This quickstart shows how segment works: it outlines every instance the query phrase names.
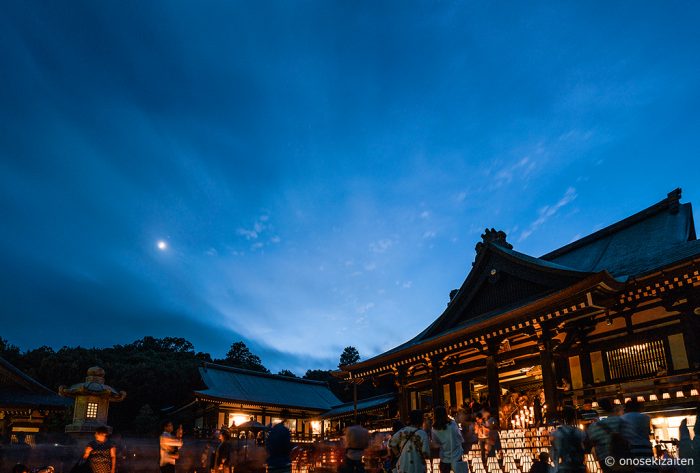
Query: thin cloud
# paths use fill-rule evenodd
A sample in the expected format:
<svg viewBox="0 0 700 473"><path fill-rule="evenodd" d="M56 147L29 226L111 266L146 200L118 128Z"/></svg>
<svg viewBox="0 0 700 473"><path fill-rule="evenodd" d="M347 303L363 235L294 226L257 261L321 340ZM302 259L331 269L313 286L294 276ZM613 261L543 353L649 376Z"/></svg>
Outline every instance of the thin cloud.
<svg viewBox="0 0 700 473"><path fill-rule="evenodd" d="M523 231L520 236L518 241L523 241L529 237L534 232L548 221L552 217L556 215L559 210L573 201L577 196L576 189L572 187L569 187L564 194L555 204L546 206L541 208L538 213L538 218L531 223L528 228Z"/></svg>
<svg viewBox="0 0 700 473"><path fill-rule="evenodd" d="M364 314L376 306L373 302L369 302L357 308L356 311L359 314Z"/></svg>
<svg viewBox="0 0 700 473"><path fill-rule="evenodd" d="M370 243L369 247L372 252L379 253L384 253L392 247L394 243L391 239L382 239L375 242Z"/></svg>

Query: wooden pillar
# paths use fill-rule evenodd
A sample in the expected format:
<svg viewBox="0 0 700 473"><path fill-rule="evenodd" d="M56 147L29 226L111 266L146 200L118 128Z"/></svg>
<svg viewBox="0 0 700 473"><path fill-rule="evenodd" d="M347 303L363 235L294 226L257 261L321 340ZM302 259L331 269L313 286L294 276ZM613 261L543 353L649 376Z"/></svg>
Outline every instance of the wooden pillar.
<svg viewBox="0 0 700 473"><path fill-rule="evenodd" d="M689 311L682 314L681 319L686 350L689 366L694 369L700 368L700 339L697 334L700 333L700 316L693 313L696 308L700 309L700 302L693 299Z"/></svg>
<svg viewBox="0 0 700 473"><path fill-rule="evenodd" d="M444 406L445 402L443 392L443 388L440 377L440 361L438 358L434 358L429 361L429 366L431 378L431 384L433 404L433 408L439 405Z"/></svg>
<svg viewBox="0 0 700 473"><path fill-rule="evenodd" d="M461 405L463 401L458 399L457 398L456 382L454 380L450 380L449 382L450 400L450 405L458 408L462 406Z"/></svg>
<svg viewBox="0 0 700 473"><path fill-rule="evenodd" d="M592 387L594 380L590 355L590 350L584 338L581 342L581 348L579 356L582 379L584 388L583 393L584 399L580 399L582 401L595 395L595 391Z"/></svg>
<svg viewBox="0 0 700 473"><path fill-rule="evenodd" d="M401 370L394 373L395 379L395 386L397 387L399 396L398 402L399 406L399 414L401 422L407 425L409 416L410 408L409 392L406 386L407 382L405 371Z"/></svg>
<svg viewBox="0 0 700 473"><path fill-rule="evenodd" d="M498 420L499 415L501 391L500 387L499 372L496 357L499 345L495 340L488 343L486 365L489 403L491 408L491 416Z"/></svg>
<svg viewBox="0 0 700 473"><path fill-rule="evenodd" d="M472 398L471 385L471 379L466 376L462 378L462 398L460 401L460 405L463 403L466 398Z"/></svg>
<svg viewBox="0 0 700 473"><path fill-rule="evenodd" d="M546 416L548 421L555 416L558 409L558 396L556 387L557 377L552 351L552 345L549 331L544 329L542 334L538 341L538 346L540 350L540 359L543 383L543 388L545 396L545 402L547 406Z"/></svg>

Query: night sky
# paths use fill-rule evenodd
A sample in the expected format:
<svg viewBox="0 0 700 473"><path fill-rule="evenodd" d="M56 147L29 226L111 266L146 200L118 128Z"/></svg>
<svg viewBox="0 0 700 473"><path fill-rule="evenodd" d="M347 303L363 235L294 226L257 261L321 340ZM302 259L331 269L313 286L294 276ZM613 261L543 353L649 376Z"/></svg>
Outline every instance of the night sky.
<svg viewBox="0 0 700 473"><path fill-rule="evenodd" d="M198 350L222 356L232 342L243 338L271 369L333 368L344 345L356 345L364 358L404 342L437 318L470 269L476 243L485 226L505 230L516 249L537 256L655 203L676 187L684 187L684 200L700 204L700 28L700 5L696 2L561 2L206 1L45 1L5 1L0 19L0 241L2 337L24 349L45 345L110 346L150 335L187 337Z"/></svg>

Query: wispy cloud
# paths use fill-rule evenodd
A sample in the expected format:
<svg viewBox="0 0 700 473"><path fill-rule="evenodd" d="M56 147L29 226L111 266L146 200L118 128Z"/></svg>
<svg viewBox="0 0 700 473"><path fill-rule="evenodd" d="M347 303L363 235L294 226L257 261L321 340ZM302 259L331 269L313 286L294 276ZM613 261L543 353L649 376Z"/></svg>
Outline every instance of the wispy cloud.
<svg viewBox="0 0 700 473"><path fill-rule="evenodd" d="M383 253L390 249L394 244L393 240L389 239L383 239L370 243L369 247L372 252L379 253Z"/></svg>
<svg viewBox="0 0 700 473"><path fill-rule="evenodd" d="M355 311L359 314L364 314L368 312L370 310L376 306L373 302L369 302L360 306Z"/></svg>
<svg viewBox="0 0 700 473"><path fill-rule="evenodd" d="M526 239L534 232L551 218L556 215L559 210L576 199L577 195L576 189L572 187L569 187L564 194L555 204L542 207L538 213L538 218L533 221L521 234L518 241L522 241Z"/></svg>
<svg viewBox="0 0 700 473"><path fill-rule="evenodd" d="M261 214L256 218L251 227L240 227L236 230L236 234L251 242L250 249L254 251L264 248L267 244L277 244L281 242L280 236L272 233L274 229L270 223L270 217L266 214Z"/></svg>
<svg viewBox="0 0 700 473"><path fill-rule="evenodd" d="M493 185L492 187L497 189L510 184L516 179L524 180L527 181L536 169L538 164L531 156L524 156L515 162L497 170L493 178ZM541 144L533 151L537 154L543 154L543 150Z"/></svg>
<svg viewBox="0 0 700 473"><path fill-rule="evenodd" d="M254 240L259 238L261 234L267 227L267 222L270 218L266 215L262 215L256 219L251 228L247 228L241 227L237 229L237 234L242 236L249 240Z"/></svg>

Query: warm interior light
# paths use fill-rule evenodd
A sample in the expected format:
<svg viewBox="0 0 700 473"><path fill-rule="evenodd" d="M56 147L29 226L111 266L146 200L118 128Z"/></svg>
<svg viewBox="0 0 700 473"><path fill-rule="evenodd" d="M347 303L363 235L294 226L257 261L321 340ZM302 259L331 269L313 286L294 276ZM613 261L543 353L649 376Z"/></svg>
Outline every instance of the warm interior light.
<svg viewBox="0 0 700 473"><path fill-rule="evenodd" d="M229 419L228 426L231 427L235 424L237 426L238 426L247 422L250 420L250 415L248 415L241 413L232 413L230 414L229 415Z"/></svg>
<svg viewBox="0 0 700 473"><path fill-rule="evenodd" d="M639 402L643 402L645 401L644 397L640 395L641 396L637 396L637 401Z"/></svg>
<svg viewBox="0 0 700 473"><path fill-rule="evenodd" d="M625 399L624 397L624 402L626 403L632 400L631 399L630 397L626 397Z"/></svg>
<svg viewBox="0 0 700 473"><path fill-rule="evenodd" d="M676 397L679 398L683 398L684 396L684 395L683 391L680 391L680 390L676 392Z"/></svg>
<svg viewBox="0 0 700 473"><path fill-rule="evenodd" d="M622 402L618 399L615 399L614 402L614 404L620 405L621 403Z"/></svg>
<svg viewBox="0 0 700 473"><path fill-rule="evenodd" d="M663 393L662 398L663 399L669 399L671 398L670 393Z"/></svg>
<svg viewBox="0 0 700 473"><path fill-rule="evenodd" d="M598 408L599 406L598 402L594 401L593 403L592 401L592 407L594 408Z"/></svg>
<svg viewBox="0 0 700 473"><path fill-rule="evenodd" d="M649 396L649 400L652 401L657 401L658 399L657 395L656 394L652 394Z"/></svg>
<svg viewBox="0 0 700 473"><path fill-rule="evenodd" d="M696 389L691 389L690 394L692 396L698 396L699 394L698 395L698 390Z"/></svg>

